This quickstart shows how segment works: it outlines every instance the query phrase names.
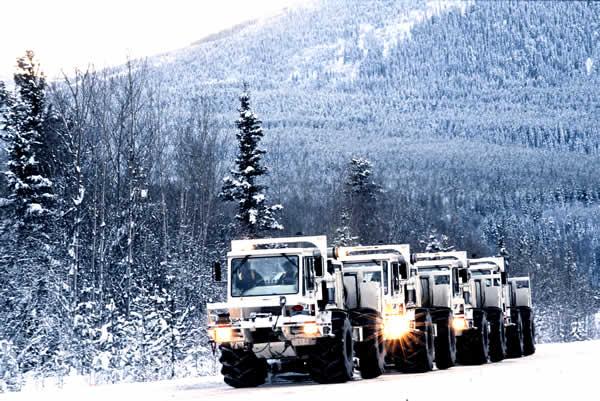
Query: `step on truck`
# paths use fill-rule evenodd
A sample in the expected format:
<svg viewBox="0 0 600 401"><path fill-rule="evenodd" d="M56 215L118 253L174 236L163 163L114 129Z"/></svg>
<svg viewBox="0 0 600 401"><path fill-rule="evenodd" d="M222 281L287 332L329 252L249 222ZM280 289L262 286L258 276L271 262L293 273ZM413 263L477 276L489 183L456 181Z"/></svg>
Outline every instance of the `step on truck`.
<svg viewBox="0 0 600 401"><path fill-rule="evenodd" d="M227 301L222 303L211 303L207 305L208 331L212 345L220 350L221 372L226 383L234 387L254 387L264 383L269 373L292 372L308 373L318 383L338 383L350 380L353 376L354 360L354 338L360 340L363 335L360 327L353 328L349 313L344 304L341 263L327 258L327 244L324 236L231 241L231 250L227 255Z"/></svg>
<svg viewBox="0 0 600 401"><path fill-rule="evenodd" d="M342 263L347 308L351 311L351 317L357 325L364 327L371 323L373 329L367 330L363 343L357 343L356 347L361 375L373 373L371 362L365 366L364 360L384 360L385 364L403 372L424 372L432 370L434 361L439 369L446 369L455 364L455 341L452 332L451 314L434 311L422 305L421 286L416 270L411 263L410 245L378 245L335 248L335 255Z"/></svg>
<svg viewBox="0 0 600 401"><path fill-rule="evenodd" d="M448 361L449 365L457 362L464 364L481 364L487 362L489 353L489 327L485 312L473 308L471 303L470 280L470 275L468 267L467 253L463 251L423 253L414 254L413 258L421 291L420 305L430 316L437 329L436 339L444 339L451 344Z"/></svg>
<svg viewBox="0 0 600 401"><path fill-rule="evenodd" d="M531 355L535 353L535 332L534 315L532 307L531 282L528 276L508 278L506 294L509 304L510 314L512 321L516 323L516 328L507 332L507 338L508 342L507 353L507 357L518 357Z"/></svg>

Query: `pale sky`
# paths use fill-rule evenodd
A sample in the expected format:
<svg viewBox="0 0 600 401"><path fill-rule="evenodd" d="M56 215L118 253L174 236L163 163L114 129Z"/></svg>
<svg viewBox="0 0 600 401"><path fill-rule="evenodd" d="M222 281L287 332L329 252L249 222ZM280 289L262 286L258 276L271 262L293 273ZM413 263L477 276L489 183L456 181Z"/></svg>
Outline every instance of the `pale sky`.
<svg viewBox="0 0 600 401"><path fill-rule="evenodd" d="M62 70L68 73L76 66L85 68L91 62L96 68L123 63L127 56L133 57L148 56L183 47L211 33L217 32L244 21L276 14L285 7L299 5L303 0L27 0L0 0L0 79L6 80L12 76L16 58L29 49L35 52L44 72L50 78L60 75Z"/></svg>

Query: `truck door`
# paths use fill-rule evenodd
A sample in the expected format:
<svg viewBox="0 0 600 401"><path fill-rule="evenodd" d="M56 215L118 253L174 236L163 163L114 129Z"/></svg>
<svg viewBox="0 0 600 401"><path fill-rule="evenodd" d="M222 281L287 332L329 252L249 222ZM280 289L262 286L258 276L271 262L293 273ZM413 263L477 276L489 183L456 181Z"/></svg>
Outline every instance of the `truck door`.
<svg viewBox="0 0 600 401"><path fill-rule="evenodd" d="M425 277L420 277L422 296L422 306L425 307L431 307L431 292L430 285L429 276L423 276Z"/></svg>
<svg viewBox="0 0 600 401"><path fill-rule="evenodd" d="M359 301L357 274L355 273L344 273L343 279L344 287L344 296L345 300L346 308L350 309L354 309L358 307Z"/></svg>
<svg viewBox="0 0 600 401"><path fill-rule="evenodd" d="M477 279L476 281L475 279L475 305L480 308L485 306L485 302L481 279Z"/></svg>
<svg viewBox="0 0 600 401"><path fill-rule="evenodd" d="M380 305L382 289L382 276L381 271L362 272L362 279L359 286L359 303L361 308L368 308L376 310L381 310L381 305Z"/></svg>

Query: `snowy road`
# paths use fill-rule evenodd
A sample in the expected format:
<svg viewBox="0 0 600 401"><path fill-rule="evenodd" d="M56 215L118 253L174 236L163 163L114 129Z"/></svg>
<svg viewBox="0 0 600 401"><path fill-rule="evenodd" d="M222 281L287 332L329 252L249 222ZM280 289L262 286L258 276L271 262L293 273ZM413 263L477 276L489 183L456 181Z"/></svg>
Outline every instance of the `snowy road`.
<svg viewBox="0 0 600 401"><path fill-rule="evenodd" d="M375 396L384 397L398 401L441 400L445 399L490 401L495 400L598 400L598 362L600 358L600 341L576 343L539 345L536 355L525 358L504 361L500 363L474 367L459 366L446 371L436 371L425 374L401 374L392 372L373 380L361 380L357 378L350 383L335 385L319 385L304 379L297 383L281 380L253 389L233 389L223 384L220 377L208 377L148 383L123 384L91 387L72 387L62 390L49 390L42 392L28 392L0 395L0 400L45 400L76 401L91 400L116 401L120 400L135 401L228 400L258 401L327 399L340 400L340 396L352 400L368 400Z"/></svg>

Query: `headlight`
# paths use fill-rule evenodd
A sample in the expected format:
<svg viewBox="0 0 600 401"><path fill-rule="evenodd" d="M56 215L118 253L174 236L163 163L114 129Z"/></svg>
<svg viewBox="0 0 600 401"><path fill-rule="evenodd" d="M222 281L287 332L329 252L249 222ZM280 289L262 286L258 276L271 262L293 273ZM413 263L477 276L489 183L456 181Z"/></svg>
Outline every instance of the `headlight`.
<svg viewBox="0 0 600 401"><path fill-rule="evenodd" d="M453 325L454 330L459 332L464 330L467 329L467 323L465 319L461 317L455 317L452 322L452 327Z"/></svg>
<svg viewBox="0 0 600 401"><path fill-rule="evenodd" d="M313 336L319 334L319 330L317 324L315 323L307 323L303 325L303 333L306 335Z"/></svg>
<svg viewBox="0 0 600 401"><path fill-rule="evenodd" d="M213 339L216 343L223 343L230 342L233 338L233 331L231 327L215 327L217 328L210 329L210 333Z"/></svg>
<svg viewBox="0 0 600 401"><path fill-rule="evenodd" d="M411 323L410 319L403 315L394 315L386 318L384 322L383 334L385 339L399 339L411 330Z"/></svg>

